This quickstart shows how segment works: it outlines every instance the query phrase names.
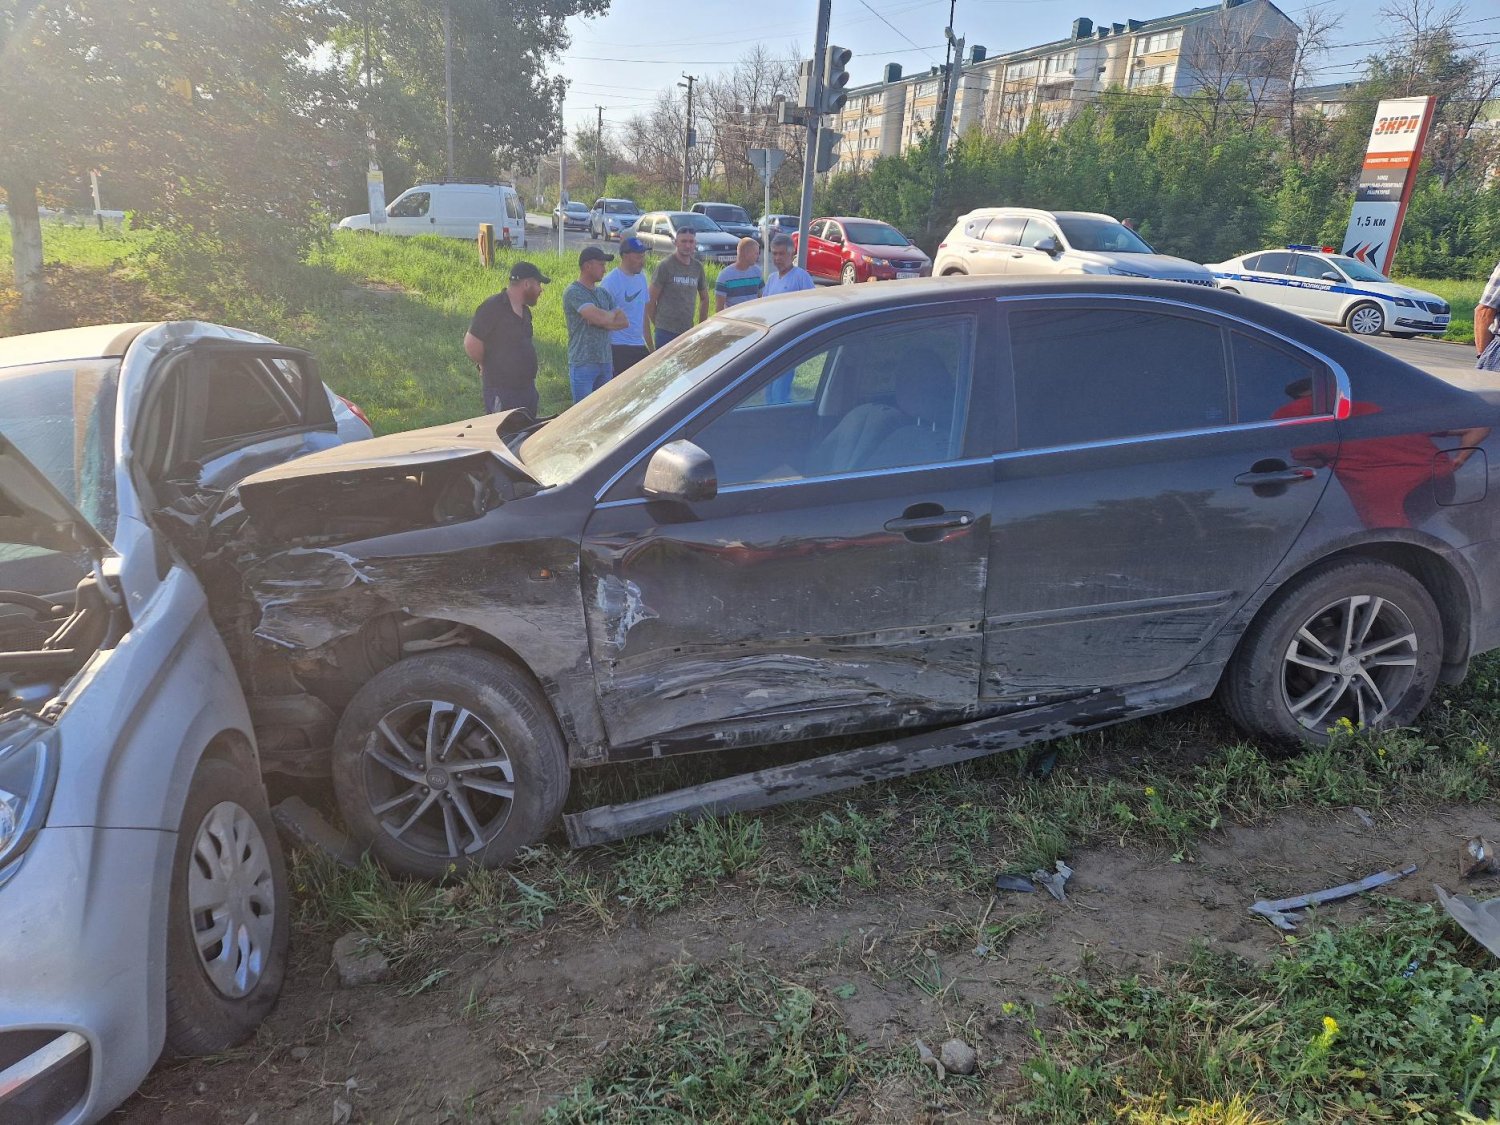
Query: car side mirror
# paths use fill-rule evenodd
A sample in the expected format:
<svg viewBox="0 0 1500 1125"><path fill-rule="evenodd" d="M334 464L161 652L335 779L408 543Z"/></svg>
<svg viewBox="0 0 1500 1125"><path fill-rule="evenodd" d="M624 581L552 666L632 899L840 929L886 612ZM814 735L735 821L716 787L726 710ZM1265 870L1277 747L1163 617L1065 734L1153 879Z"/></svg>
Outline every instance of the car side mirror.
<svg viewBox="0 0 1500 1125"><path fill-rule="evenodd" d="M1057 239L1052 236L1046 236L1040 240L1035 244L1035 248L1051 256L1060 252L1061 248Z"/></svg>
<svg viewBox="0 0 1500 1125"><path fill-rule="evenodd" d="M680 439L668 443L657 449L648 462L643 485L643 493L652 499L691 502L711 500L717 495L717 471L711 456L700 447L689 441Z"/></svg>
<svg viewBox="0 0 1500 1125"><path fill-rule="evenodd" d="M1331 271L1327 271L1321 274L1321 279L1326 281L1338 283L1343 279L1338 274Z"/></svg>

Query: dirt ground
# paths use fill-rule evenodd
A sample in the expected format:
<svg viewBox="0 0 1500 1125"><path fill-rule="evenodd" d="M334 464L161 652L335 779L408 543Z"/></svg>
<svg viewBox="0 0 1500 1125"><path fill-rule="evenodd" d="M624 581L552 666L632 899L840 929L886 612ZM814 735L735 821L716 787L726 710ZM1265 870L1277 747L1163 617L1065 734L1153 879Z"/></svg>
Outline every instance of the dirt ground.
<svg viewBox="0 0 1500 1125"><path fill-rule="evenodd" d="M342 989L330 970L328 944L302 940L281 1003L252 1045L219 1059L160 1064L136 1096L111 1118L113 1125L300 1123L356 1122L533 1120L584 1077L610 1045L637 1034L685 961L711 966L726 958L757 964L837 1005L850 1040L890 1056L915 1058L914 1039L935 1043L956 1032L977 1046L987 1102L1004 1093L1032 1048L1021 1021L1004 1016L1006 1003L1035 1005L1044 1024L1055 985L1091 957L1124 973L1177 959L1196 938L1254 959L1267 957L1283 940L1269 924L1246 912L1250 902L1339 884L1388 867L1416 862L1420 870L1387 890L1409 900L1432 901L1432 882L1456 885L1458 851L1469 834L1500 838L1500 820L1489 810L1467 806L1436 810L1410 823L1384 813L1368 828L1355 812L1291 813L1252 828L1233 828L1201 843L1193 864L1138 850L1102 846L1070 857L1074 872L1066 905L1036 893L866 895L829 908L779 905L754 890L727 883L708 903L656 917L633 916L614 933L563 925L546 927L524 940L451 960L439 985L413 995L394 984ZM949 1103L931 1074L910 1066L850 1090L838 1110L851 1121L968 1120L973 1114ZM1323 907L1314 924L1347 925L1370 907L1360 899ZM1004 947L982 956L974 935L1007 918L1017 923Z"/></svg>

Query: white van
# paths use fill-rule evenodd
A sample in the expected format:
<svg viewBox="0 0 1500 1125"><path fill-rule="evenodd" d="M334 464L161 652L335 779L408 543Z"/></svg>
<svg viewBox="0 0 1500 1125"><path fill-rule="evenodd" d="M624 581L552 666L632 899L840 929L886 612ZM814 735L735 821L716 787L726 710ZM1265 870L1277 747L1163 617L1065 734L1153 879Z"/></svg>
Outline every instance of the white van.
<svg viewBox="0 0 1500 1125"><path fill-rule="evenodd" d="M526 236L524 206L521 197L510 184L450 183L415 184L387 205L385 224L373 228L367 212L348 216L338 222L339 229L378 231L382 233L407 236L431 234L470 239L477 237L479 225L486 222L493 224L497 243L508 235L512 246L524 249Z"/></svg>

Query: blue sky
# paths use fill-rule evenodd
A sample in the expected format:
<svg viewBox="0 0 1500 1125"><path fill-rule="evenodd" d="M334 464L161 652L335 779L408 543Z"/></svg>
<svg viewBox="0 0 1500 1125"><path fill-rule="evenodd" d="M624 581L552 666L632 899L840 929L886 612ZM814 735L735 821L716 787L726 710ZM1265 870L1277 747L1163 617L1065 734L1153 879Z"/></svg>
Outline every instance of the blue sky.
<svg viewBox="0 0 1500 1125"><path fill-rule="evenodd" d="M646 107L661 88L675 85L684 72L705 76L730 67L757 41L776 51L811 51L818 0L705 0L691 7L681 0L614 0L603 18L570 20L574 41L563 61L563 72L572 82L564 111L569 127L595 120L595 105L605 106L605 122L619 124ZM948 0L833 0L832 41L855 52L850 68L854 84L877 80L885 62L900 62L909 74L943 61ZM958 0L955 30L971 44L984 44L992 56L1067 36L1073 19L1085 15L1099 22L1157 18L1200 5L1189 0ZM1359 61L1371 52L1385 29L1378 13L1387 0L1332 0L1324 6L1343 17L1333 42L1346 45L1323 60L1320 81L1343 81L1359 76ZM1498 26L1487 1L1468 5L1475 32ZM1295 20L1307 5L1307 0L1294 0L1280 6Z"/></svg>

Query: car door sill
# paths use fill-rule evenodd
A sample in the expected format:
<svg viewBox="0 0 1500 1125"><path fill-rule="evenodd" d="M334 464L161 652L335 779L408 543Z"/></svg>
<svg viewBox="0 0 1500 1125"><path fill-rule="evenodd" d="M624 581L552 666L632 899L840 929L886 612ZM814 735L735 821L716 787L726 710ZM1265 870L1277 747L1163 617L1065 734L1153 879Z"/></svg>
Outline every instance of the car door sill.
<svg viewBox="0 0 1500 1125"><path fill-rule="evenodd" d="M895 739L869 746L711 781L616 805L602 806L563 816L570 844L579 848L664 829L679 817L691 820L733 812L750 811L937 768L1177 708L1210 697L1218 683L1220 668L1216 663L1190 667L1172 678L1122 690L1099 690L1082 697Z"/></svg>

